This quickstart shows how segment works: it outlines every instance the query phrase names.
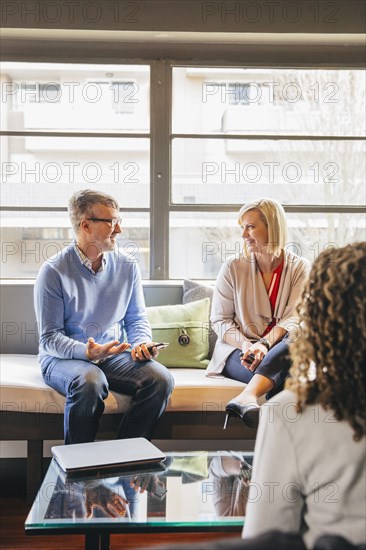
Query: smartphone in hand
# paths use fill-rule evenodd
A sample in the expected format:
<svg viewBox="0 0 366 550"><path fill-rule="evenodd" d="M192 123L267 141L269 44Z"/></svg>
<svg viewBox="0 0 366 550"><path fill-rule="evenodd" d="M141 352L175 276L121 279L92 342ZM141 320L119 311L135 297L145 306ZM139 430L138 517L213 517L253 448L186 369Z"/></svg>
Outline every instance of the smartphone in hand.
<svg viewBox="0 0 366 550"><path fill-rule="evenodd" d="M169 345L169 343L162 342L151 345L147 347L149 353L152 353L154 347L155 348L158 350L161 350L167 348Z"/></svg>
<svg viewBox="0 0 366 550"><path fill-rule="evenodd" d="M167 489L162 481L157 478L156 477L152 484L149 485L147 489L152 497L160 501L161 501L165 498L167 491Z"/></svg>
<svg viewBox="0 0 366 550"><path fill-rule="evenodd" d="M246 358L244 361L249 365L251 365L255 359L255 357L253 353L250 353ZM240 359L242 359L244 355L244 353L243 351L240 355Z"/></svg>

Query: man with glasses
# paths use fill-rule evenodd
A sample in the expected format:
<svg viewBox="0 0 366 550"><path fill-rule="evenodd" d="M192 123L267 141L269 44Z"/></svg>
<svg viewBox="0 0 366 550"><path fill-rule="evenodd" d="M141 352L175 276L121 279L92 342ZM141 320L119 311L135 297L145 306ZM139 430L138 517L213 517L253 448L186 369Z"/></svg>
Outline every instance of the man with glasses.
<svg viewBox="0 0 366 550"><path fill-rule="evenodd" d="M150 438L155 424L165 410L174 385L173 377L165 367L155 360L159 352L153 346L151 329L147 318L138 263L117 250L117 235L122 232L118 201L105 193L89 190L75 192L69 202L69 215L75 234L75 240L60 253L44 263L39 272L35 286L35 306L40 335L39 348L39 359L44 380L49 385L66 396L64 419L64 435L66 444L94 441L109 389L131 396L131 401L118 429L117 438L143 437Z"/></svg>

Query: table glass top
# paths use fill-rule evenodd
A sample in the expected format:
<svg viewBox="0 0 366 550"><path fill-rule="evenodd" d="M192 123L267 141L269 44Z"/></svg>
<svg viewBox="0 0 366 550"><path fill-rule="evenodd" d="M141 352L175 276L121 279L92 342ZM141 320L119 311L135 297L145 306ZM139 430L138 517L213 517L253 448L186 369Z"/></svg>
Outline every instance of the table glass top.
<svg viewBox="0 0 366 550"><path fill-rule="evenodd" d="M159 527L164 529L186 527L207 529L231 526L239 529L243 524L250 481L253 453L233 451L168 453L166 461L157 465L142 469L97 472L80 475L66 475L53 459L25 523L26 530L81 529L100 527L112 530L116 529L150 528Z"/></svg>

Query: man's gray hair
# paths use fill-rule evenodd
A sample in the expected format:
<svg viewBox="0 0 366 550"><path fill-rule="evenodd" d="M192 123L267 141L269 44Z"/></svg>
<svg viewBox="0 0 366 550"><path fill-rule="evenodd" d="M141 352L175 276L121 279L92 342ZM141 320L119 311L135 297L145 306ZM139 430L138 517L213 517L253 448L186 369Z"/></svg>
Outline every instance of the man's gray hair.
<svg viewBox="0 0 366 550"><path fill-rule="evenodd" d="M68 206L68 212L74 232L77 233L79 229L80 222L84 219L89 217L93 217L93 209L95 205L101 205L114 208L119 212L119 205L116 199L105 193L88 189L84 189L76 192L70 198Z"/></svg>

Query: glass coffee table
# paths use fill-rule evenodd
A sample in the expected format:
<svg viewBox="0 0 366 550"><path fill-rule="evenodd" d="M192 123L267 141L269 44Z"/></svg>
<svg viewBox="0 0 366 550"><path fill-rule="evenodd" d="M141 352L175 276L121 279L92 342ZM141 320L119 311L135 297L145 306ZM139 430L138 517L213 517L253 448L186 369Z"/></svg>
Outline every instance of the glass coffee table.
<svg viewBox="0 0 366 550"><path fill-rule="evenodd" d="M167 453L166 461L155 466L135 468L131 470L112 470L67 476L53 459L25 523L26 535L51 535L84 534L86 550L108 550L110 533L185 532L241 532L243 526L250 479L253 453L243 452L216 451L218 452L205 452Z"/></svg>

